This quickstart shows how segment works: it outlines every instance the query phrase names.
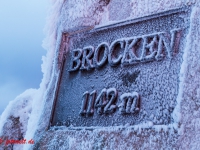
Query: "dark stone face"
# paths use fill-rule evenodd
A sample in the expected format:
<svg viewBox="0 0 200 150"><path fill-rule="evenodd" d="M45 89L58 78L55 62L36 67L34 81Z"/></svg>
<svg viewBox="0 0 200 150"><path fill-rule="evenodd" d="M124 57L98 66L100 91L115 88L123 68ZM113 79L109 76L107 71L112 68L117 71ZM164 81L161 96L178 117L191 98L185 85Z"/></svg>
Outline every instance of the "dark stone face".
<svg viewBox="0 0 200 150"><path fill-rule="evenodd" d="M184 47L185 39L188 27L187 16L187 11L181 9L129 21L122 22L107 26L96 28L92 30L75 34L69 36L68 50L63 68L60 84L58 88L58 94L53 111L53 116L51 122L51 126L71 126L75 127L108 126L132 125L150 121L157 125L173 123L172 112L177 104L176 100L179 88L179 75Z"/></svg>
<svg viewBox="0 0 200 150"><path fill-rule="evenodd" d="M125 86L129 86L129 84L137 84L135 83L137 78L139 75L140 71L139 70L132 73L128 72L127 72L123 75L122 75L121 79L122 77L123 85Z"/></svg>

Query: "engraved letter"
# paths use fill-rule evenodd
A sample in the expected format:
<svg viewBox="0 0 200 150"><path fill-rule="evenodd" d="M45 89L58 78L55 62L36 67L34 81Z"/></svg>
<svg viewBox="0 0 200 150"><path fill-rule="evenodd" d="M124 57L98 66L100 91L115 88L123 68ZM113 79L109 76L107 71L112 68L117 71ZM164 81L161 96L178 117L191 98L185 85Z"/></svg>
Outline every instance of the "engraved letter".
<svg viewBox="0 0 200 150"><path fill-rule="evenodd" d="M119 64L122 58L122 55L119 55L118 58L114 59L113 58L113 53L115 49L116 51L116 46L119 45L120 45L121 50L123 47L124 49L124 40L120 39L121 40L117 40L113 42L112 43L110 46L109 51L108 60L111 66L114 66L118 64L118 62Z"/></svg>
<svg viewBox="0 0 200 150"><path fill-rule="evenodd" d="M139 111L139 106L138 108L139 102L139 94L137 92L133 92L132 95L133 103L132 101L131 110L130 109L131 113L134 113Z"/></svg>
<svg viewBox="0 0 200 150"><path fill-rule="evenodd" d="M123 65L134 64L136 64L141 61L140 60L136 55L135 52L136 52L136 48L135 46L139 41L140 39L135 37L134 38L126 39L125 43L126 41L126 44L124 54L122 59L121 62Z"/></svg>
<svg viewBox="0 0 200 150"><path fill-rule="evenodd" d="M69 71L74 71L78 70L81 64L81 59L80 61L82 54L82 50L80 49L76 49L72 51L72 58L71 67Z"/></svg>
<svg viewBox="0 0 200 150"><path fill-rule="evenodd" d="M155 58L157 59L155 60L160 60L165 56L162 53L163 47L163 45L166 52L167 52L168 58L172 58L173 50L175 44L176 34L180 29L175 29L170 31L171 37L170 36L171 40L170 42L169 37L167 37L167 33L162 32L158 34L159 37L158 50L157 54Z"/></svg>
<svg viewBox="0 0 200 150"><path fill-rule="evenodd" d="M125 93L120 96L120 100L122 101L121 108L122 106L121 111L122 114L127 114L134 113L139 111L139 106L138 108L139 102L139 94L136 92L132 92L134 93Z"/></svg>
<svg viewBox="0 0 200 150"><path fill-rule="evenodd" d="M94 68L93 63L92 57L94 53L94 47L90 46L83 48L83 53L82 64L80 69L83 70L89 70L93 68Z"/></svg>
<svg viewBox="0 0 200 150"><path fill-rule="evenodd" d="M99 45L98 46L96 50L95 49L94 60L95 62L97 67L101 67L106 63L108 55L109 48L108 44L104 42L105 43L102 43ZM102 60L98 60L100 59L100 56L103 51L103 55L101 59Z"/></svg>
<svg viewBox="0 0 200 150"><path fill-rule="evenodd" d="M158 42L157 39L157 35L153 34L155 35L144 36L143 39L143 41L142 52L140 60L142 62L146 62L151 61L155 59L155 54L156 56L157 52L154 48L156 48ZM153 38L151 42L149 43L148 44L149 39L150 39ZM148 56L147 50L150 54Z"/></svg>

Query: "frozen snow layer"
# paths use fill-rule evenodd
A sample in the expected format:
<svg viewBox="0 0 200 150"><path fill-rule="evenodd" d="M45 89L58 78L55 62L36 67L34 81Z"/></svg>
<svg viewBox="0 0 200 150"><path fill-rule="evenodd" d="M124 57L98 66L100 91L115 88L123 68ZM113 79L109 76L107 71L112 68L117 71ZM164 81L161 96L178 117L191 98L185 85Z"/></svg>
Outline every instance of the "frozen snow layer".
<svg viewBox="0 0 200 150"><path fill-rule="evenodd" d="M200 137L200 125L199 97L200 77L199 72L200 58L199 46L200 36L200 24L199 19L200 13L199 0L178 0L174 1L168 0L160 0L146 1L134 0L127 2L131 5L126 4L122 7L118 4L114 5L113 3L121 2L118 0L107 1L91 0L86 1L82 0L70 0L66 1L62 0L54 0L47 23L46 31L47 37L43 42L47 50L47 55L43 59L42 71L44 73L42 82L38 90L29 90L17 98L19 102L14 101L10 103L0 118L0 133L6 135L11 138L21 135L27 139L33 139L37 142L41 138L41 144L43 144L44 148L53 149L57 146L61 146L58 148L79 149L129 149L133 148L138 149L152 148L157 149L171 149L175 148L186 149L199 149L200 145L198 140ZM190 20L190 28L188 34L184 51L183 63L181 67L180 76L179 93L177 99L177 104L173 113L173 116L175 124L166 126L156 126L150 122L144 125L139 124L129 131L128 124L126 130L112 130L112 128L105 129L83 130L79 131L71 130L46 131L48 127L56 84L59 73L57 66L61 40L62 42L62 32L66 32L73 28L81 26L89 26L102 25L105 23L109 24L109 21L118 21L122 19L135 18L184 6L186 5L192 8ZM121 16L119 14L121 10L127 10L123 7L127 7L130 11ZM29 149L31 145L24 145L24 149ZM14 126L13 122L16 122L16 131L11 127ZM172 125L174 128L167 131L167 127L171 128ZM142 126L146 126L150 128L143 129ZM22 110L17 108L23 107ZM151 130L153 128L159 130ZM6 131L3 129L11 129Z"/></svg>
<svg viewBox="0 0 200 150"><path fill-rule="evenodd" d="M0 138L4 140L9 139L23 139L25 136L27 130L27 126L29 118L32 112L32 104L33 100L37 94L38 90L34 89L31 89L27 90L23 93L15 98L15 100L11 101L2 114L0 120ZM6 145L3 144L5 143L1 144L0 143L0 148ZM22 148L22 145L19 145L17 146ZM10 146L9 144L8 148Z"/></svg>

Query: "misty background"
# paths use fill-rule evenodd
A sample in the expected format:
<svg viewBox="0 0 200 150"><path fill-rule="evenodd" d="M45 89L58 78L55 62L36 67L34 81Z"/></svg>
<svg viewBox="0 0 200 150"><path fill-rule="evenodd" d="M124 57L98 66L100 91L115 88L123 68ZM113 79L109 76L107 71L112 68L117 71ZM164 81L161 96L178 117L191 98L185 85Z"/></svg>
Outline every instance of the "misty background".
<svg viewBox="0 0 200 150"><path fill-rule="evenodd" d="M42 42L45 37L43 30L45 25L45 20L47 15L47 11L49 4L48 0L20 0L16 1L4 0L0 0L0 116L10 101L23 92L27 89L32 88L39 88L39 85L42 79L41 65L42 63L42 56L46 55L46 51L42 47Z"/></svg>

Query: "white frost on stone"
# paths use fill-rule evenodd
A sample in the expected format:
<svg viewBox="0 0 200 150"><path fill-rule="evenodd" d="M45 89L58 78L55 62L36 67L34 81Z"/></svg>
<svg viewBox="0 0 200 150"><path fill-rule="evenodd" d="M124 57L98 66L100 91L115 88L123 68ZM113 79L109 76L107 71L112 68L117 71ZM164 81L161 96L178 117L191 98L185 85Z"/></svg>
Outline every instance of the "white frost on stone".
<svg viewBox="0 0 200 150"><path fill-rule="evenodd" d="M103 24L110 24L109 19L109 11L107 6L102 12L93 16L94 8L93 6L97 6L98 5L97 1L93 0L88 0L87 2L83 0L69 0L67 4L68 4L69 9L61 15L60 11L63 7L64 0L53 0L53 3L47 23L46 29L47 37L44 41L44 46L47 50L47 55L43 59L42 69L43 75L43 79L38 90L31 89L26 91L22 94L17 97L14 101L10 102L6 109L0 117L0 134L1 136L2 129L9 116L12 115L15 117L20 117L20 121L22 124L22 130L25 135L25 139L32 139L38 127L38 123L41 115L44 108L46 98L45 92L52 79L52 76L54 73L56 51L56 45L58 38L58 30L62 31L67 29L72 28L78 24L77 22L83 18L91 22L85 22L85 25L92 25L99 24L100 27ZM130 130L134 130L141 133L142 129L147 129L151 128L158 132L162 130L166 132L170 130L178 130L179 135L184 135L185 129L184 124L179 127L179 123L181 120L181 104L183 99L184 85L186 78L187 65L190 61L192 64L200 64L199 62L192 62L197 60L188 60L188 54L191 47L197 46L199 49L199 40L192 40L193 33L190 29L189 33L186 38L186 44L183 57L183 62L181 67L179 79L180 79L179 90L177 99L177 103L172 115L175 123L167 125L154 125L151 121L136 125L132 126L126 125L126 133L123 133L128 135ZM195 0L179 0L175 1L167 0L158 0L148 1L132 0L131 2L132 8L131 17L135 18L138 17L167 10L185 5L191 5L195 3ZM109 128L94 127L96 128L93 134L103 131L108 131L108 132L121 130L125 126L119 126L117 127L107 127ZM195 131L199 132L198 131L200 128L200 118L193 118L191 121L191 125L193 125ZM70 137L67 140L71 149L76 148L76 143L77 139ZM191 22L190 26L193 26L196 14L198 7L194 7L192 10L191 19L190 17ZM89 141L85 143L82 142L82 149L92 149L91 145L94 144ZM30 149L32 145L26 144L28 145L24 145L24 149ZM200 91L200 87L197 91L197 99L199 99ZM200 112L194 112L194 115L197 116ZM195 72L191 72L191 75L195 76ZM183 116L187 119L191 116ZM198 147L198 143L195 144L194 147ZM68 20L75 21L75 23L70 22ZM69 18L65 20L66 15ZM24 109L18 109L22 107ZM98 144L97 147L101 147ZM60 27L62 29L57 29ZM200 36L199 34L196 35Z"/></svg>
<svg viewBox="0 0 200 150"><path fill-rule="evenodd" d="M32 112L28 121L27 127L27 131L25 137L25 139L32 139L38 127L38 123L41 115L44 108L44 104L46 99L45 91L46 91L53 74L52 70L53 70L54 61L55 57L55 53L57 37L57 28L59 24L59 21L60 11L64 0L52 0L52 6L49 11L49 15L46 22L46 25L44 30L46 34L46 37L43 42L43 46L47 51L47 53L45 57L44 56L42 57L43 63L41 67L42 67L43 77L42 81L40 85L39 92L36 98L34 99L33 104ZM30 144L26 144L28 145L24 145L24 149L30 149L32 145Z"/></svg>
<svg viewBox="0 0 200 150"><path fill-rule="evenodd" d="M29 89L27 90L18 96L12 101L10 101L8 105L2 114L0 120L0 135L1 135L3 127L7 120L7 118L11 116L16 117L20 117L20 122L22 125L22 130L24 134L25 134L27 126L27 122L30 116L32 109L32 102L37 93L37 90L35 89Z"/></svg>
<svg viewBox="0 0 200 150"><path fill-rule="evenodd" d="M30 117L32 110L32 105L33 101L38 93L38 90L34 89L29 89L27 90L18 96L12 101L10 101L8 105L2 114L0 120L0 138L6 138L3 136L6 136L10 140L21 137L25 137L25 133L26 135L28 121ZM22 149L23 145L21 144L15 144L14 147L15 150L20 149ZM18 120L19 117L19 122L14 122L16 123L11 122L14 121L11 119L15 119ZM20 130L21 135L17 135L17 132L18 134ZM2 145L4 144L0 145L0 146L4 146ZM16 129L19 128L20 126L20 129Z"/></svg>

